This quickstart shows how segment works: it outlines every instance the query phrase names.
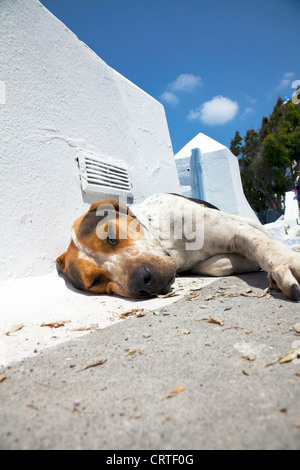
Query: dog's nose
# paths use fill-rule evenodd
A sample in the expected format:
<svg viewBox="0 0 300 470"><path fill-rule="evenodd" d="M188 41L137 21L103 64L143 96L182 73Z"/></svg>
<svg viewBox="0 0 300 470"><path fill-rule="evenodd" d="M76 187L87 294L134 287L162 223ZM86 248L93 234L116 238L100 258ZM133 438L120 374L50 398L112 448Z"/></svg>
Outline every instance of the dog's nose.
<svg viewBox="0 0 300 470"><path fill-rule="evenodd" d="M130 290L133 296L141 297L148 296L153 293L156 289L156 285L155 278L149 268L144 266L135 270L131 278L130 286Z"/></svg>
<svg viewBox="0 0 300 470"><path fill-rule="evenodd" d="M171 285L174 281L174 274L172 274L171 278L167 278L160 276L156 276L150 268L146 266L142 266L134 271L132 276L129 288L132 296L137 297L146 297L152 294L164 294L168 293Z"/></svg>

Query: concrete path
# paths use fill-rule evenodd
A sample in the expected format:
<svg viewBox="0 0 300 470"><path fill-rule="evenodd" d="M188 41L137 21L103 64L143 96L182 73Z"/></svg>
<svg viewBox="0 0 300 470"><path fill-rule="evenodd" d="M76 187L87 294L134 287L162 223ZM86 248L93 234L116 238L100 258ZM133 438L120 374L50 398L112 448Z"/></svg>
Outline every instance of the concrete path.
<svg viewBox="0 0 300 470"><path fill-rule="evenodd" d="M171 304L176 300L184 297L190 288L202 287L214 282L214 278L204 278L194 275L176 278L172 293L175 291L176 297L163 296L163 298L153 297L146 300L140 300L105 295L101 296L77 290L55 271L47 275L38 277L27 277L7 280L0 283L0 368L34 355L46 349L87 334L87 330L103 329L120 321L120 314L135 309L156 309ZM50 327L41 327L41 325L56 325L63 323L64 327L56 328L54 333Z"/></svg>
<svg viewBox="0 0 300 470"><path fill-rule="evenodd" d="M54 347L25 360L0 369L0 449L84 449L137 450L238 449L300 449L300 360L295 353L278 362L285 355L300 348L300 339L295 329L300 321L300 304L284 299L280 293L269 295L263 290L268 286L265 272L221 279L198 291L193 291L184 298L173 304L121 322Z"/></svg>

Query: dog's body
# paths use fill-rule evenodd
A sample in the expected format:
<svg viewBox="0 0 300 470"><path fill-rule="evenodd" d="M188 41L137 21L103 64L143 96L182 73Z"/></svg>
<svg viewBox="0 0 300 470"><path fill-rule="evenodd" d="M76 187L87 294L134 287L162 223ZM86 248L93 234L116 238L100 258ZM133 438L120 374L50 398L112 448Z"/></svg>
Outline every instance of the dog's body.
<svg viewBox="0 0 300 470"><path fill-rule="evenodd" d="M287 297L300 301L300 255L273 238L258 221L248 219L225 213L181 196L164 194L158 194L148 198L141 204L128 207L116 201L108 200L92 204L89 211L77 220L73 225L70 247L57 260L62 270L77 288L97 293L115 293L122 296L137 298L162 293L167 293L174 281L175 273L186 271L203 275L220 276L256 271L261 268L269 273L270 282L277 285Z"/></svg>

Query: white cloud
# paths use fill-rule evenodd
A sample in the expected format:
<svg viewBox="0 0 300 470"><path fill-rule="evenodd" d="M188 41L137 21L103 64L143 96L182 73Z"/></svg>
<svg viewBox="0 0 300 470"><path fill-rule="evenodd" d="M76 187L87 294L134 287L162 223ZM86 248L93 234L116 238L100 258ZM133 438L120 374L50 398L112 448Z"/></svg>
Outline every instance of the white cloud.
<svg viewBox="0 0 300 470"><path fill-rule="evenodd" d="M249 106L250 107L246 107L242 115L242 117L248 116L253 114L255 111L255 109L254 108Z"/></svg>
<svg viewBox="0 0 300 470"><path fill-rule="evenodd" d="M195 120L200 120L204 123L211 126L216 125L222 125L228 122L234 118L238 112L239 106L237 102L225 97L220 95L215 97L210 101L205 102L202 106L196 109L189 112L187 119L192 121Z"/></svg>
<svg viewBox="0 0 300 470"><path fill-rule="evenodd" d="M282 89L289 87L290 89L292 82L292 80L295 75L294 72L288 72L284 74L278 86L277 87L278 91L280 89Z"/></svg>
<svg viewBox="0 0 300 470"><path fill-rule="evenodd" d="M187 116L187 118L189 121L200 120L202 119L202 107L200 107L194 110L190 110Z"/></svg>
<svg viewBox="0 0 300 470"><path fill-rule="evenodd" d="M257 101L257 99L255 98L250 97L252 96L246 95L246 98L247 100L250 104L251 105L255 104Z"/></svg>
<svg viewBox="0 0 300 470"><path fill-rule="evenodd" d="M161 96L161 99L165 102L173 106L175 106L179 103L179 99L176 93L181 92L191 92L195 90L199 86L203 83L201 77L190 74L182 74L177 77L177 79L172 82L168 84L164 92Z"/></svg>
<svg viewBox="0 0 300 470"><path fill-rule="evenodd" d="M167 89L173 92L181 91L188 92L194 91L194 89L202 83L202 80L200 76L196 76L192 74L182 74L178 76L176 80L172 82L168 85Z"/></svg>
<svg viewBox="0 0 300 470"><path fill-rule="evenodd" d="M168 91L166 91L161 95L161 99L165 102L173 106L175 106L177 105L179 101L177 96L173 93Z"/></svg>

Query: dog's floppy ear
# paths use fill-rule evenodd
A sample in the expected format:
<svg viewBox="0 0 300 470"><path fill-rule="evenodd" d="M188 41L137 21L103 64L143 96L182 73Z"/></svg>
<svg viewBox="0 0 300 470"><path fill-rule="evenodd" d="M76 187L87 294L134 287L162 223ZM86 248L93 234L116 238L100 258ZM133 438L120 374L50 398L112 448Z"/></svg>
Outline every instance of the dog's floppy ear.
<svg viewBox="0 0 300 470"><path fill-rule="evenodd" d="M57 263L62 271L63 272L65 272L65 263L66 253L63 253L63 254L59 256L56 260Z"/></svg>

